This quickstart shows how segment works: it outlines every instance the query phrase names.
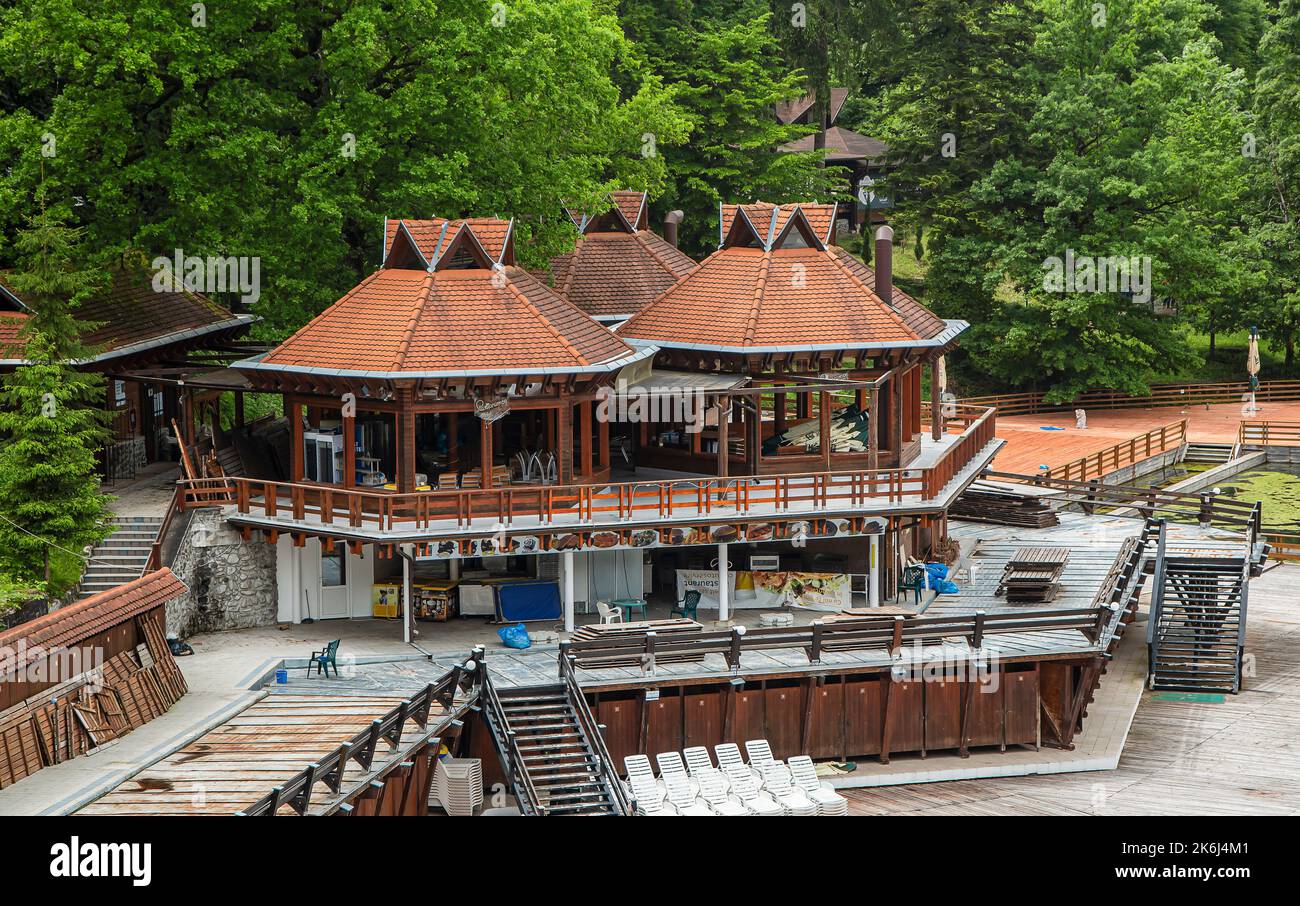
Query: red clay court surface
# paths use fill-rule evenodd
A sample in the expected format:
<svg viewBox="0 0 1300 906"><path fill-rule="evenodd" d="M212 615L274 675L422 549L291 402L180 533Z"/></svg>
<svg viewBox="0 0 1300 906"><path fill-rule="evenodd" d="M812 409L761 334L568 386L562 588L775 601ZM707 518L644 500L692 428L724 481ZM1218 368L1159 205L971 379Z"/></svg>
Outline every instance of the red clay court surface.
<svg viewBox="0 0 1300 906"><path fill-rule="evenodd" d="M997 437L1008 441L992 463L995 470L1030 474L1036 473L1040 464L1056 467L1162 426L1188 419L1188 439L1193 442L1235 444L1239 423L1244 419L1300 423L1300 402L1262 402L1257 413L1243 415L1244 403L1101 410L1088 410L1086 431L1076 430L1073 412L997 417ZM1041 426L1060 426L1064 431L1042 431Z"/></svg>

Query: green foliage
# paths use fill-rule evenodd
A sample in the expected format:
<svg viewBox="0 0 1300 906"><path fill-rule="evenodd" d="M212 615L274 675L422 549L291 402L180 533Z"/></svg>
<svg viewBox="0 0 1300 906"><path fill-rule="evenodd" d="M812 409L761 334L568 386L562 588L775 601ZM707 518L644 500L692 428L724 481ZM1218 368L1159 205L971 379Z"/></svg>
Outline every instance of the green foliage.
<svg viewBox="0 0 1300 906"><path fill-rule="evenodd" d="M100 493L95 470L95 451L105 438L104 413L98 406L102 399L102 381L71 368L53 355L53 346L37 332L27 342L27 363L6 377L0 390L0 570L22 582L46 583L51 545L74 552L107 536L108 498ZM46 591L56 596L67 589L49 586Z"/></svg>
<svg viewBox="0 0 1300 906"><path fill-rule="evenodd" d="M266 334L284 335L338 297L377 262L384 216L500 214L520 217L517 249L536 264L571 240L571 229L559 219L562 203L589 203L627 181L656 190L666 175L663 158L642 155L642 135L655 134L662 146L684 139L685 125L669 94L652 75L631 82L622 92L614 81L630 50L616 18L601 0L510 0L503 5L423 0L361 0L346 4L294 4L257 0L208 5L204 27L192 25L191 5L135 0L106 5L79 0L33 0L0 8L0 83L14 88L0 93L0 235L25 219L25 209L46 161L50 198L80 198L90 245L97 249L145 248L151 258L183 247L187 254L259 256L263 285L258 308ZM46 136L54 136L53 158L42 157Z"/></svg>
<svg viewBox="0 0 1300 906"><path fill-rule="evenodd" d="M783 64L763 2L680 2L668 5L644 0L627 0L622 5L622 23L649 70L662 80L690 121L690 140L666 152L668 182L654 206L659 213L681 208L686 214L680 232L682 249L699 257L717 246L717 206L719 202L829 200L837 173L820 167L821 154L780 152L778 147L807 133L806 127L779 125L772 114L777 103L805 94L804 76Z"/></svg>

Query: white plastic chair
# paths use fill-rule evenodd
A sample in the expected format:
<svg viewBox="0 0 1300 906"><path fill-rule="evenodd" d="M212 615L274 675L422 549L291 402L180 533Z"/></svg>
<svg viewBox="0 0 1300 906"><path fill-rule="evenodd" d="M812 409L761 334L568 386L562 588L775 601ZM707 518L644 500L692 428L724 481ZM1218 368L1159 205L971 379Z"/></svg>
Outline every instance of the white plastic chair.
<svg viewBox="0 0 1300 906"><path fill-rule="evenodd" d="M657 754L656 759L661 779L667 784L671 775L675 777L679 776L684 779L693 796L698 794L699 786L698 780L692 779L689 775L680 753L676 751L672 751Z"/></svg>
<svg viewBox="0 0 1300 906"><path fill-rule="evenodd" d="M700 796L718 815L730 817L749 816L753 813L737 798L729 794L729 784L724 774L716 769L711 769L700 777Z"/></svg>
<svg viewBox="0 0 1300 906"><path fill-rule="evenodd" d="M597 611L599 615L601 625L606 625L623 622L623 611L619 608L612 608L603 601L597 600L596 605Z"/></svg>
<svg viewBox="0 0 1300 906"><path fill-rule="evenodd" d="M770 796L762 791L758 780L745 765L728 764L724 769L730 782L732 794L755 816L782 816L786 814L785 808Z"/></svg>
<svg viewBox="0 0 1300 906"><path fill-rule="evenodd" d="M817 806L819 816L847 816L847 799L837 793L829 783L822 781L817 777L814 763L808 755L790 757L788 763L794 784L804 792Z"/></svg>
<svg viewBox="0 0 1300 906"><path fill-rule="evenodd" d="M745 747L748 757L749 765L758 777L764 778L768 766L781 763L774 758L769 742L765 739L746 741Z"/></svg>
<svg viewBox="0 0 1300 906"><path fill-rule="evenodd" d="M733 743L722 743L714 747L717 758L718 767L729 777L728 768L733 765L740 766L746 770L750 770L746 764L738 746Z"/></svg>
<svg viewBox="0 0 1300 906"><path fill-rule="evenodd" d="M647 816L676 815L678 811L665 803L665 792L656 781L649 759L644 754L626 756L624 762L627 778L627 784L630 794L636 801L638 810Z"/></svg>
<svg viewBox="0 0 1300 906"><path fill-rule="evenodd" d="M671 771L663 775L666 787L668 801L674 806L679 814L685 816L712 816L717 815L708 804L699 800L695 791L691 788L689 779L684 770L680 772Z"/></svg>
<svg viewBox="0 0 1300 906"><path fill-rule="evenodd" d="M702 785L706 777L716 777L721 781L724 791L727 787L727 781L724 773L714 765L707 748L703 746L686 748L683 752L689 774L696 782Z"/></svg>
<svg viewBox="0 0 1300 906"><path fill-rule="evenodd" d="M804 791L793 784L790 772L784 765L770 764L764 770L764 790L772 797L792 816L818 816L819 809L816 803L808 797Z"/></svg>

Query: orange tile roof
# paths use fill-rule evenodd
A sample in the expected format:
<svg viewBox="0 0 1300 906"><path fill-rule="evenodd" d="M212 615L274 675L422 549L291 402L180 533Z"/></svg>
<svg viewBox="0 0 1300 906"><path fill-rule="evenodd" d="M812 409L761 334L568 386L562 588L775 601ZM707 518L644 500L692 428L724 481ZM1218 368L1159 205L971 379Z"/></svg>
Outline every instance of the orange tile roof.
<svg viewBox="0 0 1300 906"><path fill-rule="evenodd" d="M573 253L552 259L552 274L555 291L593 317L626 317L637 311L694 269L697 263L650 230L641 230L635 233L615 232L593 232L580 237Z"/></svg>
<svg viewBox="0 0 1300 906"><path fill-rule="evenodd" d="M888 305L874 293L874 273L843 248L806 246L794 241L791 221L797 208L815 229L830 229L834 206L749 205L723 207L722 217L747 218L758 234L760 247L742 244L724 245L689 274L641 310L617 330L618 335L638 344L735 352L764 352L827 349L859 349L934 345L945 341L966 327L962 322L946 323L896 288Z"/></svg>
<svg viewBox="0 0 1300 906"><path fill-rule="evenodd" d="M726 245L735 230L744 229L743 223L751 224L760 242L765 245L779 237L788 226L796 210L801 213L822 246L829 245L836 211L836 204L806 203L790 203L781 205L760 202L746 205L720 204L720 245ZM775 219L775 229L771 226Z"/></svg>
<svg viewBox="0 0 1300 906"><path fill-rule="evenodd" d="M506 256L506 246L512 227L512 221L495 218L468 218L456 220L441 218L425 219L390 219L385 221L383 256L387 258L395 236L400 226L404 226L415 242L426 263L431 263L446 253L462 229L468 230L493 263L513 263L512 256Z"/></svg>
<svg viewBox="0 0 1300 906"><path fill-rule="evenodd" d="M639 355L633 349L521 268L509 266L495 269L481 268L430 270L380 268L271 352L235 367L254 369L316 370L383 378L610 371Z"/></svg>
<svg viewBox="0 0 1300 906"><path fill-rule="evenodd" d="M588 214L578 209L567 208L566 212L574 224L581 232L598 231L602 232L620 229L631 232L648 229L648 193L640 190L616 190L608 194L607 198L613 204L609 210L595 215Z"/></svg>
<svg viewBox="0 0 1300 906"><path fill-rule="evenodd" d="M19 338L19 333L28 316L22 312L7 312L0 312L0 359L16 359L22 356L22 345Z"/></svg>
<svg viewBox="0 0 1300 906"><path fill-rule="evenodd" d="M95 326L82 338L86 345L97 352L96 360L126 353L137 347L153 347L183 340L189 337L226 330L241 331L254 319L248 315L234 315L229 309L200 293L186 290L158 291L153 288L153 270L118 269L113 274L107 288L81 304L76 313L77 319ZM17 299L21 296L0 276L0 286ZM0 326L0 358L8 357L3 352L4 327Z"/></svg>
<svg viewBox="0 0 1300 906"><path fill-rule="evenodd" d="M69 647L187 593L187 587L169 568L163 568L112 589L101 592L0 633L0 649L15 647L20 640L26 643L29 657Z"/></svg>

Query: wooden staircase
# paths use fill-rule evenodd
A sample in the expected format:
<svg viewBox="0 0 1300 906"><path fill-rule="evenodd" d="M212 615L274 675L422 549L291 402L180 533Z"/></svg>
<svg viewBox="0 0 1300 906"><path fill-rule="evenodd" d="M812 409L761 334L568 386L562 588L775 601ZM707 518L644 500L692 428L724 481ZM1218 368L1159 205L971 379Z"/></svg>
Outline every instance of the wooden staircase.
<svg viewBox="0 0 1300 906"><path fill-rule="evenodd" d="M1157 689L1233 693L1240 692L1249 583L1253 558L1253 545L1248 542L1241 558L1179 556L1165 556L1163 531L1156 560L1148 635L1150 688Z"/></svg>
<svg viewBox="0 0 1300 906"><path fill-rule="evenodd" d="M631 816L634 807L621 784L592 715L571 674L562 669L562 682L547 686L496 690L483 670L484 714L504 770L523 815Z"/></svg>

